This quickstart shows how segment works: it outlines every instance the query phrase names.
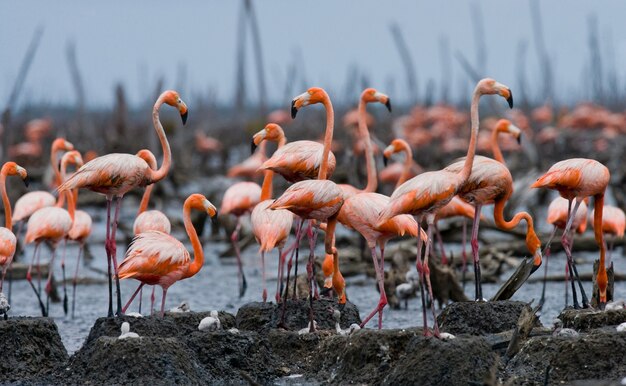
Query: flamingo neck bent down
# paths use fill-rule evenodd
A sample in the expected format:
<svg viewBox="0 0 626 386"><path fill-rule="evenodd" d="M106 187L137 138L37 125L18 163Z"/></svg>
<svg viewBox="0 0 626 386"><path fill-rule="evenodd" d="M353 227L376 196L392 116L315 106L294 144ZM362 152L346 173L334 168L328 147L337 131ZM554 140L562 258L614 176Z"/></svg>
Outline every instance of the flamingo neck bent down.
<svg viewBox="0 0 626 386"><path fill-rule="evenodd" d="M202 246L200 242L196 231L193 225L191 220L190 215L192 204L191 200L187 199L184 204L183 210L184 226L192 245L194 254L193 262L189 265L185 278L191 277L198 273L202 267L204 263L204 255Z"/></svg>
<svg viewBox="0 0 626 386"><path fill-rule="evenodd" d="M540 257L536 255L537 248L540 248L540 242L535 232L533 220L529 213L525 212L525 211L517 213L514 216L509 222L504 219L504 207L508 197L507 198L503 198L496 201L494 207L494 220L497 226L506 230L510 230L514 228L524 219L527 225L526 236L526 241L529 252L535 256L534 264L538 266L541 262Z"/></svg>

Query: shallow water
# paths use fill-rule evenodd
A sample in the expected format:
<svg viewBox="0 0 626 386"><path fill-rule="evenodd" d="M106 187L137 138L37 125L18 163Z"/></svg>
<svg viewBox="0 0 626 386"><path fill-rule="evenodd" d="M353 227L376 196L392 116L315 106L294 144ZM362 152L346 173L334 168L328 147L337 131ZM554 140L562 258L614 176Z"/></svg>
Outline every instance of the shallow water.
<svg viewBox="0 0 626 386"><path fill-rule="evenodd" d="M228 244L204 241L205 266L196 276L173 285L168 291L166 310L188 300L193 311L217 309L235 314L238 308L246 303L261 300L262 289L260 259L254 245L243 252L245 271L248 282L248 291L242 299L238 298L237 267L234 258L218 259L218 253L228 248ZM108 284L78 285L76 303L76 317L65 316L60 303L50 303L50 316L54 318L65 346L71 354L79 349L97 317L106 316ZM350 300L358 306L362 316L367 315L376 305L379 297L374 279L361 276L347 278L347 294ZM414 298L409 301L408 309L393 310L387 307L384 312L383 324L385 328L401 328L422 325L420 298ZM11 316L40 316L40 310L34 294L26 281L13 282ZM548 282L546 300L541 320L544 325L551 325L553 320L563 308L565 284L561 282ZM266 256L268 284L268 300L273 300L276 286L277 252L275 251ZM512 299L522 301L539 300L541 293L541 283L526 283ZM91 266L106 270L106 259L103 244L91 243L91 250L95 258ZM550 256L549 275L563 274L565 265L565 255L561 253ZM75 267L77 247L69 244L67 252L67 277L71 276ZM126 301L139 283L134 280L121 281L122 301ZM579 273L590 272L592 268L591 260L597 257L597 253L576 254L576 258L584 258L587 263L579 265ZM624 272L626 265L619 248L613 253L616 272ZM483 284L484 296L489 299L497 290L500 284ZM104 226L96 226L92 240L102 240L104 236ZM80 275L104 279L102 275L81 267ZM626 282L616 282L617 299L626 291ZM143 293L143 313L149 308L150 289ZM120 239L118 243L118 260L123 260L125 247ZM160 308L161 290L157 287L155 308ZM55 263L55 278L61 278L60 262ZM466 287L466 294L473 297L473 285L470 281ZM44 247L41 257L44 262L50 254ZM186 234L176 233L178 240L187 240ZM591 289L591 283L583 283L589 296ZM376 328L376 316L369 324L369 328ZM129 311L136 311L138 303L136 299ZM29 246L24 256L30 258L32 250ZM542 266L533 276L544 275ZM68 289L71 308L71 285ZM300 272L305 268L301 263ZM62 297L62 287L58 288ZM322 251L321 244L317 250Z"/></svg>

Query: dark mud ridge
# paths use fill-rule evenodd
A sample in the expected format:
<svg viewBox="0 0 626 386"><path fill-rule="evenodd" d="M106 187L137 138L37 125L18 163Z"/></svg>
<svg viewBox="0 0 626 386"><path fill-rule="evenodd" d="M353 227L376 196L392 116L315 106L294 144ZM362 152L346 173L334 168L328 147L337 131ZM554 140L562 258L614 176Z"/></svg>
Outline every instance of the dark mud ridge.
<svg viewBox="0 0 626 386"><path fill-rule="evenodd" d="M56 326L49 318L16 318L0 322L0 384L100 385L123 384L379 384L461 385L476 384L618 384L626 374L626 334L599 322L601 313L585 311L565 311L583 327L577 336L536 326L514 354L505 354L520 315L531 310L528 306L520 302L456 303L448 307L439 317L443 330L456 335L454 339L442 340L424 336L421 328L382 331L367 329L344 335L336 333L332 310L337 305L328 299L314 302L319 332L299 334L298 330L307 325L308 303L301 301L288 302L286 328L279 327L281 309L273 304L251 303L241 308L236 315L219 312L222 329L215 331L198 331L198 324L209 312L168 314L164 317L98 319L81 349L69 358L61 342ZM360 321L358 311L351 303L343 308L340 326L343 330ZM131 331L139 334L139 338L119 339L121 324L129 321ZM617 315L611 315L606 322L621 320Z"/></svg>

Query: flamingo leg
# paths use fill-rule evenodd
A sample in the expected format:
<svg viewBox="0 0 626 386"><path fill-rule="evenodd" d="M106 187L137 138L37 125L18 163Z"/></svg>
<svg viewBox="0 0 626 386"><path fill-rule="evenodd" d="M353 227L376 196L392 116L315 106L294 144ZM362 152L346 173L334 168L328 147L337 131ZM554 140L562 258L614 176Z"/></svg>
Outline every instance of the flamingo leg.
<svg viewBox="0 0 626 386"><path fill-rule="evenodd" d="M76 265L74 277L72 283L73 287L72 296L72 306L71 313L73 319L75 315L75 306L76 294L77 280L80 264L80 262L82 255L84 247L84 243L80 242L79 248Z"/></svg>
<svg viewBox="0 0 626 386"><path fill-rule="evenodd" d="M571 278L569 274L569 264L566 264L565 267L565 306L567 309L568 305L568 298L569 286L568 288L569 281Z"/></svg>
<svg viewBox="0 0 626 386"><path fill-rule="evenodd" d="M430 278L429 259L429 250L432 238L434 218L434 214L430 214L427 218L428 227L427 230L428 238L426 242L426 245L424 261L424 267L423 269L429 295L431 299L431 308L433 316L434 330L434 336L439 338L439 331L438 324L435 311L434 300ZM480 208L476 211L480 214ZM418 235L419 238L419 232Z"/></svg>
<svg viewBox="0 0 626 386"><path fill-rule="evenodd" d="M263 291L262 296L264 304L265 303L267 299L266 277L265 270L265 251L261 252L262 279L263 287Z"/></svg>
<svg viewBox="0 0 626 386"><path fill-rule="evenodd" d="M542 289L541 297L539 303L539 310L541 310L545 302L545 295L547 282L548 266L548 260L550 253L550 246L552 239L556 236L557 227L555 226L543 251L542 254L544 257L545 264L544 265L544 275Z"/></svg>
<svg viewBox="0 0 626 386"><path fill-rule="evenodd" d="M36 259L36 257L39 252L39 248L40 242L36 242L35 247L32 258L31 263L27 271L26 278L31 287L36 295L42 312L42 316L45 316L46 310L44 305L41 299L40 292L36 288L32 281L31 270L32 272L32 267Z"/></svg>
<svg viewBox="0 0 626 386"><path fill-rule="evenodd" d="M116 233L119 216L121 209L122 196L117 196L116 208L114 218L111 231L111 252L112 262L114 270L116 288L117 296L117 309L116 316L122 315L121 294L119 279L118 271L118 267L116 255Z"/></svg>
<svg viewBox="0 0 626 386"><path fill-rule="evenodd" d="M424 281L425 283L423 264L421 258L423 242L420 236L421 232L421 224L423 216L419 215L421 216L416 216L417 226L418 224L417 237L418 241L417 246L416 269L419 274L419 284L421 296L422 310L424 333L426 335L428 331L427 329L426 300L426 296L424 288Z"/></svg>
<svg viewBox="0 0 626 386"><path fill-rule="evenodd" d="M295 248L292 250L290 258L287 265L287 278L285 288L285 292L282 304L281 314L280 321L278 326L286 328L285 321L286 304L288 300L288 290L289 286L290 274L292 266L292 262L295 254L297 263L299 249L298 244L304 222L302 218L297 226ZM294 284L294 297L296 288L295 283Z"/></svg>
<svg viewBox="0 0 626 386"><path fill-rule="evenodd" d="M8 283L8 301L11 305L12 293L13 271L13 261L9 264ZM16 239L19 240L20 236L22 232L23 225L25 220L20 221L18 226L16 235ZM22 253L22 245L18 240L17 245L15 256L16 256Z"/></svg>
<svg viewBox="0 0 626 386"><path fill-rule="evenodd" d="M437 238L438 244L440 250L441 256L441 263L444 267L448 265L448 260L446 255L442 237L440 232L436 224L436 222L434 226Z"/></svg>
<svg viewBox="0 0 626 386"><path fill-rule="evenodd" d="M239 232L241 227L240 217L237 217L237 224L234 231L231 235L231 241L233 245L235 251L238 267L239 294L239 297L242 298L245 294L247 288L247 284L244 273L240 250L238 243Z"/></svg>
<svg viewBox="0 0 626 386"><path fill-rule="evenodd" d="M309 220L309 224L307 230L307 236L309 240L310 253L308 258L306 270L307 270L307 280L309 285L309 289L310 293L314 294L315 299L319 299L319 295L315 278L315 269L314 264L315 258L314 249L316 244L317 238L317 232L313 230L312 221L313 220Z"/></svg>
<svg viewBox="0 0 626 386"><path fill-rule="evenodd" d="M565 251L570 271L570 275L578 281L583 305L585 309L588 305L588 300L581 283L578 274L571 252L571 246L572 246L569 235L573 220L582 200L577 199L572 211L571 208L572 200L569 200L568 207L568 217L565 229L561 238L561 242ZM578 303L574 281L572 280L571 284L572 286L572 290L573 304L576 309L580 308Z"/></svg>
<svg viewBox="0 0 626 386"><path fill-rule="evenodd" d="M479 229L480 215L482 206L481 204L475 204L475 212L472 227L471 246L472 250L474 267L475 275L475 301L482 301L483 299L482 293L481 276L479 257L478 231Z"/></svg>
<svg viewBox="0 0 626 386"><path fill-rule="evenodd" d="M107 256L107 263L108 283L109 297L108 310L107 317L113 317L112 304L113 295L112 286L112 275L110 243L110 237L111 231L110 227L111 219L111 211L112 197L108 195L106 196L107 218L106 230L105 243L105 249Z"/></svg>
<svg viewBox="0 0 626 386"><path fill-rule="evenodd" d="M611 262L612 253L614 246L614 241L615 240L611 239L608 244L607 264L610 268ZM1 293L1 289L0 291Z"/></svg>
<svg viewBox="0 0 626 386"><path fill-rule="evenodd" d="M167 290L165 287L162 287L162 299L161 310L161 314L160 312L162 319L164 316L164 311L166 298Z"/></svg>
<svg viewBox="0 0 626 386"><path fill-rule="evenodd" d="M122 312L125 313L138 293L141 291L144 284L145 283L141 282L138 287L133 294L126 304L122 309Z"/></svg>
<svg viewBox="0 0 626 386"><path fill-rule="evenodd" d="M277 283L276 292L275 296L276 304L280 304L280 296L284 271L285 256L283 253L283 249L284 248L280 247L278 248L279 254L279 261L277 277ZM288 249L285 253L289 253Z"/></svg>
<svg viewBox="0 0 626 386"><path fill-rule="evenodd" d="M360 326L362 328L372 319L374 315L379 314L379 323L378 328L382 330L382 312L387 303L387 299L384 287L384 268L381 269L376 251L376 246L370 248L375 268L377 282L379 287L380 296L378 304L374 310L363 320Z"/></svg>
<svg viewBox="0 0 626 386"><path fill-rule="evenodd" d="M138 310L139 314L141 314L142 306L143 291L143 287L140 291L139 296L139 301Z"/></svg>
<svg viewBox="0 0 626 386"><path fill-rule="evenodd" d="M467 220L464 216L462 226L462 285L463 291L465 288L466 281L467 265L466 241L467 237Z"/></svg>
<svg viewBox="0 0 626 386"><path fill-rule="evenodd" d="M64 296L63 300L63 304L64 314L67 315L68 311L68 298L67 293L66 278L65 265L65 261L67 242L67 237L63 242L63 246L61 262L62 273L63 287Z"/></svg>
<svg viewBox="0 0 626 386"><path fill-rule="evenodd" d="M48 276L46 284L44 289L46 293L46 314L43 316L48 316L49 314L49 303L50 293L52 289L52 276L54 268L54 262L56 255L56 246L55 244L52 248L52 256L48 264Z"/></svg>

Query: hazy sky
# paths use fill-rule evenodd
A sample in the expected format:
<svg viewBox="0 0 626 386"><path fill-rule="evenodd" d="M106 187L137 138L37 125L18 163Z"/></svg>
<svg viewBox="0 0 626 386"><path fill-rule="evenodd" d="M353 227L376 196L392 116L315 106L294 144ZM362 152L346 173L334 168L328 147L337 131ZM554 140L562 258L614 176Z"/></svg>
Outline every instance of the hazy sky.
<svg viewBox="0 0 626 386"><path fill-rule="evenodd" d="M156 79L163 75L167 89L176 87L181 65L186 68L185 93L207 93L211 88L221 101L231 101L234 93L236 32L240 1L84 1L39 1L22 0L0 2L0 107L6 102L24 54L35 29L40 25L46 28L20 100L73 104L75 100L65 54L66 44L72 39L76 44L78 60L87 92L87 102L92 105L111 104L115 82L126 84L130 102L138 102L150 96ZM447 38L452 53L461 50L472 63L477 61L469 2L465 0L425 1L326 0L308 1L264 0L255 2L261 33L268 84L268 98L275 102L284 100L284 87L288 67L298 58L310 84L329 88L343 94L349 69L354 64L368 75L372 86L381 89L392 88L395 100L407 98L405 74L389 28L392 22L398 23L411 50L422 92L427 79L440 81L442 75L439 44L440 38ZM552 0L540 2L547 46L555 66L557 93L564 96L583 89L581 75L588 62L588 15L597 15L603 51L612 45L619 75L623 78L626 61L626 1L595 1ZM531 85L536 86L539 78L528 1L487 0L479 2L483 17L488 51L488 74L516 90L517 48L520 41L527 40L526 73ZM453 59L451 90L453 96L457 96L466 77L457 61ZM255 87L256 80L252 65L251 40L248 36L248 80ZM249 100L257 99L257 91L250 89Z"/></svg>

